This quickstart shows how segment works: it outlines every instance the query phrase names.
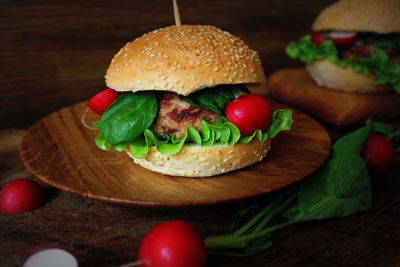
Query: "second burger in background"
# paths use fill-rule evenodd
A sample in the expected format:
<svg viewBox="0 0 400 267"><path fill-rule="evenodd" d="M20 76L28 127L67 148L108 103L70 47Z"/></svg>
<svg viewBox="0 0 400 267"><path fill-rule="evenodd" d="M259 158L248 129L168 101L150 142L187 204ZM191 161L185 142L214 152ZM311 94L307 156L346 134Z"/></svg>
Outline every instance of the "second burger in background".
<svg viewBox="0 0 400 267"><path fill-rule="evenodd" d="M314 33L302 37L299 41L290 43L286 50L287 54L294 59L299 59L307 63L306 70L319 86L342 91L364 93L400 92L400 1L392 0L343 0L333 4L322 11L312 25Z"/></svg>

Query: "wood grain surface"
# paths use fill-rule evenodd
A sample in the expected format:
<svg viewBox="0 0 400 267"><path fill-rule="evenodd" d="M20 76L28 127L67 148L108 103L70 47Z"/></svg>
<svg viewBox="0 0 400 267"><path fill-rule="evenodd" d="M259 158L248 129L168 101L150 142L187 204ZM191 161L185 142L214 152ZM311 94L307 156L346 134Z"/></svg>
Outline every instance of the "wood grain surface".
<svg viewBox="0 0 400 267"><path fill-rule="evenodd" d="M124 44L148 31L173 24L172 1L116 0L112 1L98 0L26 0L22 1L2 0L0 7L0 103L0 188L13 179L27 177L40 183L45 190L46 200L43 206L34 211L16 215L0 214L0 266L5 267L22 266L29 255L42 249L57 247L67 250L77 257L80 267L117 266L135 260L140 242L145 234L156 224L168 220L180 219L192 223L204 237L211 235L227 233L236 217L241 204L266 204L275 193L266 194L257 198L212 205L176 208L155 208L119 205L86 198L60 190L37 179L25 167L19 157L19 143L29 127L42 118L60 109L85 100L104 88L104 75L112 57ZM386 177L375 177L373 189L373 207L370 211L349 217L318 221L294 225L273 233L272 238L274 243L271 248L251 257L239 258L210 255L206 267L279 266L300 266L325 267L352 266L356 267L399 266L400 258L400 226L399 222L400 206L400 170L398 166ZM335 0L246 0L178 0L182 22L186 24L205 24L214 25L228 31L244 40L249 46L259 52L267 77L275 70L291 67L303 67L303 62L291 60L284 52L286 44L310 32L312 22L320 11ZM336 129L325 124L334 140L349 131Z"/></svg>
<svg viewBox="0 0 400 267"><path fill-rule="evenodd" d="M323 121L339 128L351 127L363 124L366 120L370 118L378 120L397 120L400 116L400 95L394 93L380 94L366 94L345 92L324 88L317 85L312 79L304 68L285 68L272 73L268 82L268 91L270 96L286 104L297 107Z"/></svg>
<svg viewBox="0 0 400 267"><path fill-rule="evenodd" d="M22 140L20 154L23 161L28 169L41 180L60 189L86 197L121 204L147 206L184 206L212 204L242 199L268 193L292 184L305 177L323 164L330 152L330 137L324 128L313 119L297 110L293 110L294 123L291 131L280 133L272 142L272 147L267 156L264 160L252 166L236 171L208 178L193 178L168 176L153 172L133 163L131 159L126 153L114 151L102 151L95 146L94 139L98 131L85 128L80 120L86 108L86 103L79 103L56 112L34 124L28 131ZM97 115L89 111L86 120L91 121L98 119ZM284 106L274 103L275 108Z"/></svg>

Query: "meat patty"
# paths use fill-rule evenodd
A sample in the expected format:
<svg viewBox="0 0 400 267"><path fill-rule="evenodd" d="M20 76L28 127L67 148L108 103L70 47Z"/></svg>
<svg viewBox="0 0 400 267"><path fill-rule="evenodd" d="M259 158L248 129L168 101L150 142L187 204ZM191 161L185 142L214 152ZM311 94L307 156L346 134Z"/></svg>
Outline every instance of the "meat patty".
<svg viewBox="0 0 400 267"><path fill-rule="evenodd" d="M356 42L355 44L341 51L342 58L347 58L353 55L358 59L365 58L370 58L372 55L372 46L370 45Z"/></svg>
<svg viewBox="0 0 400 267"><path fill-rule="evenodd" d="M192 106L181 98L177 93L167 92L162 94L159 100L159 109L158 114L151 128L154 133L158 135L165 133L170 135L175 134L177 139L179 139L184 135L187 126L193 126L196 130L201 131L202 127L201 119L203 119L211 124L215 122L218 117L218 114L210 110Z"/></svg>
<svg viewBox="0 0 400 267"><path fill-rule="evenodd" d="M342 58L348 58L353 55L357 59L367 58L371 58L371 57L373 53L373 46L371 45L365 44L362 42L356 42L356 43L349 47L345 48L341 50L341 54ZM389 59L390 64L391 63L395 63L400 62L400 54L398 51L387 49L381 49L388 55Z"/></svg>

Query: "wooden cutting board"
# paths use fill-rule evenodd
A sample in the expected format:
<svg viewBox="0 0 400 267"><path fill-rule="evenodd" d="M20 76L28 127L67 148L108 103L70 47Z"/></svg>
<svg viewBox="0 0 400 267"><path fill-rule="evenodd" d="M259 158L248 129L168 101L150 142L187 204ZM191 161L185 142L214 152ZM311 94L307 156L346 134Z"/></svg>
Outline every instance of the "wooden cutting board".
<svg viewBox="0 0 400 267"><path fill-rule="evenodd" d="M95 146L93 141L98 131L87 129L82 125L81 118L87 103L80 103L60 110L39 121L31 127L21 141L20 155L27 168L37 177L44 182L66 191L90 198L109 202L129 205L162 207L204 205L243 199L271 192L294 183L305 177L322 165L329 155L331 142L328 134L322 126L313 119L301 112L294 110L294 125L291 131L280 133L272 142L272 147L265 159L255 165L233 172L209 178L192 178L168 176L152 172L133 163L126 153L114 151L102 151ZM87 121L93 121L100 118L89 111ZM274 107L284 107L275 103Z"/></svg>
<svg viewBox="0 0 400 267"><path fill-rule="evenodd" d="M372 118L380 120L400 119L400 95L392 93L384 94L372 94L350 93L324 88L317 85L308 74L304 68L297 68L295 69L283 69L275 72L269 77L268 84L268 94L283 103L297 107L321 120L339 128L343 128L359 124L363 124L367 119Z"/></svg>

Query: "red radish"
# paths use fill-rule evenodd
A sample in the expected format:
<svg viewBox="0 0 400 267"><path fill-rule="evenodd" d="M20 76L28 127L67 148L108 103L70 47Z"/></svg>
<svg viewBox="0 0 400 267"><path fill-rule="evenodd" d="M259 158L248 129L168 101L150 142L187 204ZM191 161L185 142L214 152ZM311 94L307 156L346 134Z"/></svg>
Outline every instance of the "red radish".
<svg viewBox="0 0 400 267"><path fill-rule="evenodd" d="M116 91L108 88L93 96L88 102L88 106L91 110L100 115L102 115L107 108L118 98L119 94L120 93Z"/></svg>
<svg viewBox="0 0 400 267"><path fill-rule="evenodd" d="M321 32L314 32L312 35L312 42L317 45L319 45L325 41L326 39L323 33Z"/></svg>
<svg viewBox="0 0 400 267"><path fill-rule="evenodd" d="M333 40L334 43L339 46L346 46L351 44L356 40L357 34L356 32L338 31L333 31L329 33L329 37Z"/></svg>
<svg viewBox="0 0 400 267"><path fill-rule="evenodd" d="M395 165L396 159L396 154L395 149L393 145L384 135L378 134L370 134L365 142L362 150L361 155L366 161L367 166L369 170L372 175L383 175L387 173Z"/></svg>
<svg viewBox="0 0 400 267"><path fill-rule="evenodd" d="M170 221L162 222L150 230L144 238L140 246L138 254L139 262L144 262L139 266L148 267L200 267L205 266L206 258L206 251L204 243L199 233L191 224L178 220L172 220Z"/></svg>
<svg viewBox="0 0 400 267"><path fill-rule="evenodd" d="M0 193L0 212L12 214L16 214L25 212L33 210L37 208L42 204L44 199L44 195L42 189L39 184L29 179L17 179L12 181L5 186Z"/></svg>
<svg viewBox="0 0 400 267"><path fill-rule="evenodd" d="M259 95L253 94L248 94L240 97L229 102L226 107L225 112L227 119L238 127L240 131L241 135L248 136L252 134L255 130L260 129L264 132L270 124L272 117L272 109L267 99Z"/></svg>

